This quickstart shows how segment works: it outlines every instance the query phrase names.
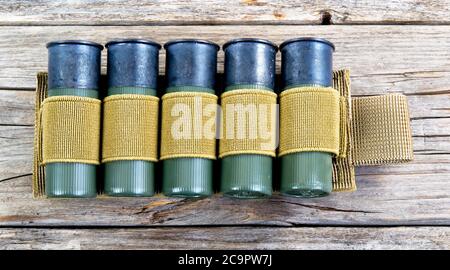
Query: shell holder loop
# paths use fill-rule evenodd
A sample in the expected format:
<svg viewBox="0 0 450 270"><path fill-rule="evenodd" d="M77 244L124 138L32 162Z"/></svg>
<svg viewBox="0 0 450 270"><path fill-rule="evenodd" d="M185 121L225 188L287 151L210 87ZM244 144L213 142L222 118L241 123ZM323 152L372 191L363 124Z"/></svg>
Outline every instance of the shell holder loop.
<svg viewBox="0 0 450 270"><path fill-rule="evenodd" d="M276 157L276 129L277 121L276 117L277 109L277 94L266 90L250 89L240 89L226 92L221 95L221 104L223 119L221 127L221 136L219 148L219 157L221 158L232 155L249 154L256 154Z"/></svg>
<svg viewBox="0 0 450 270"><path fill-rule="evenodd" d="M121 160L141 160L155 162L157 161L158 141L158 112L159 98L153 96L136 94L119 94L109 96L104 99L103 132L102 163Z"/></svg>
<svg viewBox="0 0 450 270"><path fill-rule="evenodd" d="M213 94L201 92L174 92L166 93L162 98L162 113L161 144L160 159L163 160L175 158L186 158L184 157L197 158L216 159L216 123L217 103L218 97Z"/></svg>
<svg viewBox="0 0 450 270"><path fill-rule="evenodd" d="M327 152L338 155L340 151L340 99L338 91L330 87L298 87L283 91L280 95L280 144L278 156L280 157L287 154L303 152Z"/></svg>
<svg viewBox="0 0 450 270"><path fill-rule="evenodd" d="M49 163L62 162L92 164L96 165L100 164L100 129L101 101L97 99L87 97L69 96L56 96L46 98L43 102L41 107L42 115L42 120L40 128L42 129L42 159L41 164L44 165Z"/></svg>

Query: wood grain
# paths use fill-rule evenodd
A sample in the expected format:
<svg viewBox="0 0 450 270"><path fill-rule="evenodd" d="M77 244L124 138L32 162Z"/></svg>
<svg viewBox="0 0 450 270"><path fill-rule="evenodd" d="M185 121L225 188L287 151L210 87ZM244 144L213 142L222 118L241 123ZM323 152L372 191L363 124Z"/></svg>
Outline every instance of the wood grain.
<svg viewBox="0 0 450 270"><path fill-rule="evenodd" d="M146 249L150 248L215 249L287 249L450 249L450 110L450 0L354 1L321 0L317 1L215 0L171 1L167 0L147 1L87 1L36 1L0 0L0 127L0 249ZM335 43L334 68L351 68L353 94L358 96L391 93L408 94L416 160L407 164L386 166L362 167L357 169L358 191L351 193L336 193L326 198L302 199L284 197L277 194L268 200L232 200L219 195L199 200L166 198L161 195L149 198L46 199L34 200L31 195L31 168L34 121L34 90L36 72L46 70L47 58L45 43L60 39L88 39L102 43L115 38L135 37L150 38L162 43L175 38L196 38L209 39L220 44L237 37L257 37L269 39L279 44L285 40L298 36L322 36ZM160 74L164 73L164 49L160 55ZM223 71L223 52L219 52L219 71ZM106 54L104 50L102 60L105 74ZM280 69L280 57L278 53L277 73ZM319 24L336 24L327 27Z"/></svg>
<svg viewBox="0 0 450 270"><path fill-rule="evenodd" d="M138 26L95 27L77 26L17 27L0 27L0 39L4 41L0 47L0 89L34 89L36 72L46 70L47 64L47 51L44 45L49 41L61 39L88 39L103 43L114 38L134 37L151 38L161 43L177 38L199 38L212 40L220 44L237 37L258 37L270 39L278 44L287 39L299 36L322 36L334 42L337 48L334 57L334 68L349 68L352 72L352 85L353 95L370 95L382 93L391 93L448 95L450 91L450 59L447 51L450 46L450 26L300 26L278 26L199 26L195 27L171 26L152 27ZM164 50L160 52L160 73L164 74ZM223 52L220 50L218 69L223 71ZM103 51L103 68L106 62L106 51ZM280 54L278 54L277 68L279 73L280 62Z"/></svg>
<svg viewBox="0 0 450 270"><path fill-rule="evenodd" d="M256 24L320 24L324 23L341 24L446 24L450 23L448 13L450 5L448 0L361 1L346 0L342 1L332 0L301 1L289 0L278 1L258 0L233 0L229 1L211 0L172 1L168 0L146 1L131 0L111 1L102 0L96 1L83 0L79 1L35 1L31 0L23 1L16 0L12 1L2 0L0 4L0 24L5 25L149 25L174 25L235 24L241 25Z"/></svg>
<svg viewBox="0 0 450 270"><path fill-rule="evenodd" d="M166 198L160 195L150 198L112 198L102 197L95 199L45 199L33 200L31 194L31 177L27 176L11 178L0 182L0 226L150 226L245 225L301 226L306 225L387 225L450 225L450 187L447 183L450 176L450 163L447 155L421 155L411 164L361 168L357 169L358 191L351 193L335 193L328 197L313 199L299 199L276 195L266 200L237 200L224 197L219 194L209 198L199 200Z"/></svg>
<svg viewBox="0 0 450 270"><path fill-rule="evenodd" d="M34 125L35 113L34 107L35 105L35 91L24 91L4 90L0 90L0 110L2 113L0 119L0 125L6 126L6 125L29 126Z"/></svg>
<svg viewBox="0 0 450 270"><path fill-rule="evenodd" d="M0 229L0 249L124 249L450 249L450 227L444 227L372 228L337 228L331 227L309 228L263 228L244 227L240 228L196 228L118 229Z"/></svg>

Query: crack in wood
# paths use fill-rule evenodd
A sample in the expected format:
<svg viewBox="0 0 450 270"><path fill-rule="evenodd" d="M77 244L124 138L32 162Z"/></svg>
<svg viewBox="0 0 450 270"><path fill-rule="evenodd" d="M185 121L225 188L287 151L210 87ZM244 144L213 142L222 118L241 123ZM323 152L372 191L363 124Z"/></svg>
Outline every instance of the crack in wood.
<svg viewBox="0 0 450 270"><path fill-rule="evenodd" d="M352 75L352 77L359 77L357 78L364 77L387 76L402 76L406 78L438 78L442 76L423 76L411 77L411 76L431 74L442 73L449 73L450 71L448 70L423 70L421 71L411 71L399 72L379 73L370 73L359 75Z"/></svg>
<svg viewBox="0 0 450 270"><path fill-rule="evenodd" d="M4 123L0 123L0 127L1 126L9 127L7 126L16 127L34 127L34 124L16 124Z"/></svg>
<svg viewBox="0 0 450 270"><path fill-rule="evenodd" d="M135 215L144 214L152 212L156 208L166 206L172 206L168 209L163 209L166 210L173 209L176 205L183 204L187 199L181 199L183 200L176 201L166 200L162 200L154 201L148 204L143 206L140 211L138 211L134 213Z"/></svg>
<svg viewBox="0 0 450 270"><path fill-rule="evenodd" d="M296 205L312 209L315 209L325 211L341 212L356 213L372 214L383 213L381 212L375 211L359 210L347 209L343 209L325 206L313 205L302 203L294 202L283 200L276 200L276 202L280 202L288 204Z"/></svg>
<svg viewBox="0 0 450 270"><path fill-rule="evenodd" d="M435 91L431 91L423 92L419 91L412 93L405 93L406 96L426 96L443 95L448 95L450 94L450 90L439 90Z"/></svg>
<svg viewBox="0 0 450 270"><path fill-rule="evenodd" d="M444 135L414 135L413 138L449 138L450 136L450 135L446 135L446 134Z"/></svg>
<svg viewBox="0 0 450 270"><path fill-rule="evenodd" d="M421 154L425 156L426 155L450 155L450 152L444 152L446 151L439 152L441 151L437 151L434 149L422 149L418 150L414 150L414 153Z"/></svg>
<svg viewBox="0 0 450 270"><path fill-rule="evenodd" d="M436 119L449 119L450 117L450 116L426 116L422 117L410 117L410 120L419 120ZM417 136L419 135L415 135L413 136Z"/></svg>
<svg viewBox="0 0 450 270"><path fill-rule="evenodd" d="M157 201L152 202L142 207L140 211L134 213L135 215L139 215L143 214L152 213L150 219L150 223L154 224L157 223L159 224L175 219L171 217L167 217L170 213L170 212L179 207L183 206L187 206L193 203L200 201L199 199L190 199L186 198L178 201L165 200ZM165 209L157 209L161 207Z"/></svg>
<svg viewBox="0 0 450 270"><path fill-rule="evenodd" d="M32 173L26 173L28 174L24 174L11 177L2 179L0 179L0 183L3 182L16 179L29 176L32 176Z"/></svg>
<svg viewBox="0 0 450 270"><path fill-rule="evenodd" d="M323 11L322 13L321 11L321 25L331 25L332 23L332 17L331 13L327 11Z"/></svg>
<svg viewBox="0 0 450 270"><path fill-rule="evenodd" d="M14 137L0 136L0 139L10 140L14 140L23 139L19 137Z"/></svg>

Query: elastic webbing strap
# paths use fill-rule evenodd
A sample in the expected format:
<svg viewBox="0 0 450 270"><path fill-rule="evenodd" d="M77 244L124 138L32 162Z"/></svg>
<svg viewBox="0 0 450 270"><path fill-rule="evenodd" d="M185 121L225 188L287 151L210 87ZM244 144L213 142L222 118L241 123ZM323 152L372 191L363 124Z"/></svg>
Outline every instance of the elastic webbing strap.
<svg viewBox="0 0 450 270"><path fill-rule="evenodd" d="M157 161L158 125L158 110L159 98L153 96L133 94L110 95L104 99L103 135L102 156L102 163L121 160L134 160Z"/></svg>
<svg viewBox="0 0 450 270"><path fill-rule="evenodd" d="M162 98L162 117L161 140L161 148L160 159L163 160L173 158L189 157L198 158L216 159L216 124L217 102L218 98L214 94L198 92L175 92L165 94Z"/></svg>
<svg viewBox="0 0 450 270"><path fill-rule="evenodd" d="M34 143L34 148L33 171L32 181L33 197L38 198L44 196L45 190L45 178L44 174L45 170L43 166L41 166L42 156L42 148L41 109L41 105L47 95L47 89L48 85L47 81L48 77L46 72L39 72L37 75L37 80L35 100L35 120Z"/></svg>
<svg viewBox="0 0 450 270"><path fill-rule="evenodd" d="M58 162L66 162L92 164L100 164L100 123L101 101L93 98L72 96L55 96L46 98L42 104L42 135L43 151L42 164Z"/></svg>
<svg viewBox="0 0 450 270"><path fill-rule="evenodd" d="M283 91L280 95L280 140L279 155L280 157L287 154L302 152L327 152L339 155L340 135L340 102L339 93L334 89L330 87L298 87Z"/></svg>
<svg viewBox="0 0 450 270"><path fill-rule="evenodd" d="M352 119L351 110L351 105L350 78L348 69L333 72L333 88L339 92L340 96L340 148L339 155L333 159L333 191L352 191L356 190L355 169L352 163L352 155L350 150L352 145L353 139L351 135L351 123Z"/></svg>
<svg viewBox="0 0 450 270"><path fill-rule="evenodd" d="M227 92L221 95L221 105L223 118L220 143L219 148L219 157L222 158L229 155L248 154L257 154L275 157L276 141L276 120L277 106L276 108L277 95L271 91L252 89L240 89Z"/></svg>
<svg viewBox="0 0 450 270"><path fill-rule="evenodd" d="M352 113L353 117L352 126L352 133L354 140L354 144L352 150L354 165L375 165L389 163L398 163L412 160L414 156L413 154L412 139L409 114L408 109L408 104L406 96L397 94L389 94L387 95L368 97L360 97L352 99Z"/></svg>

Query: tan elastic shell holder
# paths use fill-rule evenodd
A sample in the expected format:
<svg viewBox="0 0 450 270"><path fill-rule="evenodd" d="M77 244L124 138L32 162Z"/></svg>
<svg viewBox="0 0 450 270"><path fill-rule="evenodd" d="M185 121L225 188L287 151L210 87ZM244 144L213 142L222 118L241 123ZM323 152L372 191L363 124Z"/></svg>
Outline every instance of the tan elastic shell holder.
<svg viewBox="0 0 450 270"><path fill-rule="evenodd" d="M356 190L355 175L355 166L364 165L377 165L391 163L400 163L410 161L414 158L408 105L406 96L399 94L391 94L376 96L351 98L350 85L350 76L348 70L340 70L333 73L333 87L338 90L341 96L341 106L340 131L341 141L347 144L345 157L337 157L333 162L333 191L351 191Z"/></svg>
<svg viewBox="0 0 450 270"><path fill-rule="evenodd" d="M351 191L356 190L355 175L355 166L364 165L374 165L407 162L414 158L408 105L406 95L394 94L366 97L351 97L349 70L334 71L333 86L340 94L339 145L339 155L333 160L333 191ZM36 114L34 150L33 194L36 198L45 194L43 166L40 165L42 143L39 135L41 103L47 95L47 73L42 72L37 74L36 105Z"/></svg>

